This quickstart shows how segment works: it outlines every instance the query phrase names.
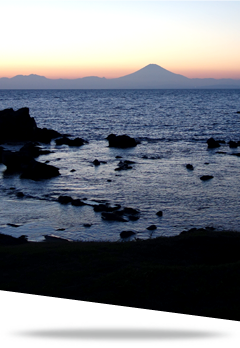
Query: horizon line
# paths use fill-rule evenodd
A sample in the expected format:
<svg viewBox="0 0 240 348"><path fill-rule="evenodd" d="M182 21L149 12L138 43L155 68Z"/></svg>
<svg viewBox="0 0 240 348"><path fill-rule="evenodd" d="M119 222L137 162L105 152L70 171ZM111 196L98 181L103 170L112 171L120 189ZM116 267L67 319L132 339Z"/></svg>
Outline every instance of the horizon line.
<svg viewBox="0 0 240 348"><path fill-rule="evenodd" d="M240 78L224 77L224 78L204 77L188 77L184 75L176 73L173 72L164 68L157 64L151 63L139 69L128 74L116 77L108 78L110 77L100 77L96 75L89 75L81 77L71 78L57 77L59 78L52 78L41 75L35 73L31 73L27 75L22 74L18 74L11 77L2 76L0 79L12 79L18 77L27 77L34 76L56 81L57 80L71 80L71 81L80 79L89 78L97 78L101 79L112 80L128 76L146 68L150 66L156 66L166 71L174 74L183 76L186 78L191 80L196 79L202 80L203 79L223 80L229 80L227 79L239 81L240 79Z"/></svg>

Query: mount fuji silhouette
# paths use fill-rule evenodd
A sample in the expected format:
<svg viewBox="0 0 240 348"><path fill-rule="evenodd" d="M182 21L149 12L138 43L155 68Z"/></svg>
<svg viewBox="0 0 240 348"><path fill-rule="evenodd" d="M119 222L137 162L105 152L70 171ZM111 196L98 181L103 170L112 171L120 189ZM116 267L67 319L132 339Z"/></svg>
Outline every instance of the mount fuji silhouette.
<svg viewBox="0 0 240 348"><path fill-rule="evenodd" d="M211 78L203 79L195 78L191 79L184 76L169 71L156 64L150 64L135 72L122 77L110 79L104 78L100 78L96 76L92 76L74 79L49 79L43 76L33 74L26 76L22 75L18 75L12 78L0 78L0 89L194 89L198 88L202 89L206 88L229 89L240 89L240 80L230 79L215 79Z"/></svg>

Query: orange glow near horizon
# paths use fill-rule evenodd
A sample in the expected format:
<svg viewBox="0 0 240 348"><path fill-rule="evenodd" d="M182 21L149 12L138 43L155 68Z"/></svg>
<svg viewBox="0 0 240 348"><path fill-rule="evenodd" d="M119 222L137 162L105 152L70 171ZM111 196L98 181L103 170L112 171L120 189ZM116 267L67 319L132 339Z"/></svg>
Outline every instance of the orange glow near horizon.
<svg viewBox="0 0 240 348"><path fill-rule="evenodd" d="M133 66L128 67L122 66L118 66L117 68L111 67L105 67L103 66L94 68L94 67L75 68L57 67L16 67L12 67L1 69L0 67L0 78L2 77L11 78L17 75L26 75L34 74L38 75L43 76L50 79L74 79L81 78L89 76L93 76L104 77L108 79L116 78L124 76L133 73L138 70L149 64ZM216 69L208 69L205 67L202 69L198 68L194 68L188 69L184 67L174 67L170 66L168 67L158 64L165 69L177 74L185 76L189 78L207 78L222 79L226 78L233 79L240 79L240 70L229 69L223 70L218 68ZM151 63L155 64L154 62L150 62Z"/></svg>

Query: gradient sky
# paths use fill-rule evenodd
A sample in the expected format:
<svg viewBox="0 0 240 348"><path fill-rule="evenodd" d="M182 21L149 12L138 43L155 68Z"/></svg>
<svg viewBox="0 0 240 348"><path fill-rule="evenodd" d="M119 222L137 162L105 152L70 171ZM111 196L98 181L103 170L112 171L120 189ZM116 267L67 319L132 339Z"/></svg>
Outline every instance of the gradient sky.
<svg viewBox="0 0 240 348"><path fill-rule="evenodd" d="M45 0L0 0L1 19L0 24L1 39L0 44L0 77L12 77L20 74L25 75L34 74L43 75L49 78L75 78L87 76L96 76L109 78L118 77L134 72L151 63L159 65L166 69L189 77L240 78L240 1L113 1Z"/></svg>

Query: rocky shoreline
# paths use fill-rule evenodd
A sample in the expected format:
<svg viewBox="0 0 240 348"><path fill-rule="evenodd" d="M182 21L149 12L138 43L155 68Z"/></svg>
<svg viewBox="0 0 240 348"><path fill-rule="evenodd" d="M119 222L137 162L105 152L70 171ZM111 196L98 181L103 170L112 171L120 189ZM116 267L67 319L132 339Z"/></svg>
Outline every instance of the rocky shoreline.
<svg viewBox="0 0 240 348"><path fill-rule="evenodd" d="M0 162L6 166L6 172L19 174L20 179L30 179L36 181L47 180L61 175L59 168L49 164L47 160L43 164L36 159L41 155L47 155L51 153L51 149L47 147L53 140L56 146L60 146L64 145L76 147L82 147L89 142L79 137L72 139L70 135L62 134L54 130L45 128L42 129L38 127L34 119L30 116L28 108L23 108L16 111L12 109L7 109L0 111L0 142L3 146L0 146ZM100 214L103 221L116 222L122 223L132 221L137 221L141 215L141 211L135 207L127 207L112 203L100 203L92 205L79 198L73 198L67 195L60 195L55 201L63 205L72 205L76 207L81 207L85 205L91 205L96 214ZM107 138L110 147L125 149L138 146L139 141L126 135L120 135L110 134ZM115 170L116 172L130 170L137 165L134 161L127 160L123 160L121 156L115 156L119 161ZM222 146L225 142L221 140L216 140L211 138L206 141L207 145L206 150L211 151ZM135 230L124 230L119 233L121 239L125 240L129 238L134 239L139 238ZM17 151L11 151L4 146L8 144L18 144L21 148ZM240 142L229 141L228 145L230 149L240 147ZM198 178L203 181L207 181L213 179L214 175L203 175ZM91 162L95 167L107 163L96 159ZM158 226L150 224L145 228L149 231L154 231ZM165 212L156 209L155 214L161 219ZM193 165L189 162L186 166L187 171L194 171ZM24 193L16 191L17 197L24 198ZM228 154L238 156L239 153L234 152ZM85 224L87 227L91 226L91 221Z"/></svg>

